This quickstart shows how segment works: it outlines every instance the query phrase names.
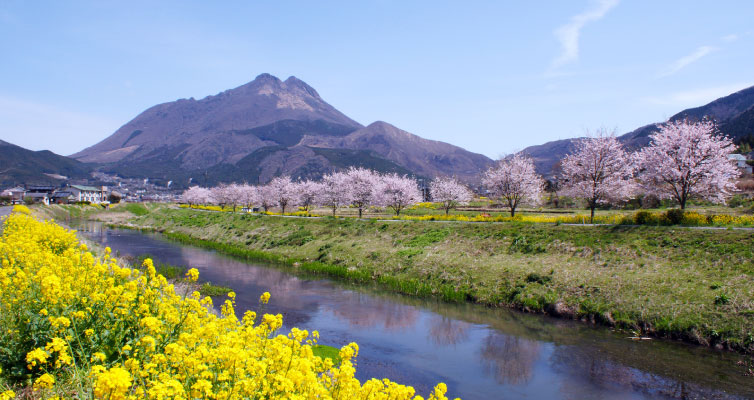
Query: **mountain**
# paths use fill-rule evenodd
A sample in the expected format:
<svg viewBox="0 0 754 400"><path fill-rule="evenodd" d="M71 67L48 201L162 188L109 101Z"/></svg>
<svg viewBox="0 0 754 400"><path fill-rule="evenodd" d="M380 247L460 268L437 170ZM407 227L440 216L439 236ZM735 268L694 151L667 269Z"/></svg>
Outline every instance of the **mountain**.
<svg viewBox="0 0 754 400"><path fill-rule="evenodd" d="M364 128L358 130L344 136L306 136L301 143L311 147L322 148L332 148L358 150L369 149L379 156L391 161L408 169L419 175L431 177L439 175L453 175L466 179L476 179L480 172L490 165L491 160L485 156L469 152L461 148L443 142L424 139L385 122L377 121Z"/></svg>
<svg viewBox="0 0 754 400"><path fill-rule="evenodd" d="M10 143L0 140L0 187L4 187L22 184L53 184L58 183L67 178L87 178L92 170L90 166L73 159L53 153L47 150L39 151L32 151Z"/></svg>
<svg viewBox="0 0 754 400"><path fill-rule="evenodd" d="M707 117L715 120L721 133L731 137L736 143L743 141L754 142L754 86L752 86L699 107L684 110L672 116L670 120L674 121L686 119L694 121ZM574 143L578 138L548 142L544 144L525 148L522 152L533 158L538 172L545 176L552 176L557 168L557 162L573 150ZM617 137L629 150L635 150L647 145L650 141L649 136L658 131L658 123L644 126Z"/></svg>
<svg viewBox="0 0 754 400"><path fill-rule="evenodd" d="M475 177L492 162L487 157L444 143L424 139L380 121L365 127L345 115L323 100L314 88L293 76L283 81L269 74L262 74L249 83L200 100L183 99L151 107L124 125L108 138L71 156L81 161L99 164L99 170L127 177L146 177L172 180L182 186L191 182L210 185L218 182L241 181L265 183L275 176L284 174L305 178L316 178L325 173L351 166L362 166L380 170L425 176L454 175L464 178Z"/></svg>

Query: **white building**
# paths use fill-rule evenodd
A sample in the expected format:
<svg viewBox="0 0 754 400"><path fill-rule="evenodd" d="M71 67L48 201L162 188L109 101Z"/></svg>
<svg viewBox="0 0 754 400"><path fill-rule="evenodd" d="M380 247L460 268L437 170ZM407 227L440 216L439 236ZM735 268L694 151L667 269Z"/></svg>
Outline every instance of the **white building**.
<svg viewBox="0 0 754 400"><path fill-rule="evenodd" d="M729 154L728 159L734 162L735 162L736 166L744 170L749 173L752 173L752 166L748 165L746 156L745 156L741 154Z"/></svg>
<svg viewBox="0 0 754 400"><path fill-rule="evenodd" d="M107 188L103 186L104 187L99 188L90 186L76 185L71 185L68 191L70 191L74 198L76 202L82 202L86 201L97 204L107 201Z"/></svg>

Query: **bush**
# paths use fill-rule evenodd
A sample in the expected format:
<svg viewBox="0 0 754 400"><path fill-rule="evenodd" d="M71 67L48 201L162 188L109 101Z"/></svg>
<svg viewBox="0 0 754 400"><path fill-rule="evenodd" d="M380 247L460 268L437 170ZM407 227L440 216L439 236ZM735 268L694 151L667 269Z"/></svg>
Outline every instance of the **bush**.
<svg viewBox="0 0 754 400"><path fill-rule="evenodd" d="M743 207L752 205L752 199L746 197L746 196L739 194L737 194L733 196L728 200L728 206L732 208Z"/></svg>
<svg viewBox="0 0 754 400"><path fill-rule="evenodd" d="M684 210L680 209L671 209L662 214L662 222L666 224L673 225L677 225L683 223L684 214Z"/></svg>
<svg viewBox="0 0 754 400"><path fill-rule="evenodd" d="M654 224L658 223L655 217L651 212L645 211L639 211L634 214L634 223L638 225L643 225Z"/></svg>

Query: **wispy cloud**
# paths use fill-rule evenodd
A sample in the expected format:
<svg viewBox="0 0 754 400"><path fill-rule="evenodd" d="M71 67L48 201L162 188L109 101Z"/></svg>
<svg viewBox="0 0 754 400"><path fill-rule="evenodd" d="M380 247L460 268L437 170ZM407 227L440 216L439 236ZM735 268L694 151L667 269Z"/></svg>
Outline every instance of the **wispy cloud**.
<svg viewBox="0 0 754 400"><path fill-rule="evenodd" d="M0 126L0 138L17 145L34 150L48 149L56 153L65 155L73 153L93 144L115 131L119 126L118 122L102 117L64 109L57 106L30 101L0 94L0 118L3 122Z"/></svg>
<svg viewBox="0 0 754 400"><path fill-rule="evenodd" d="M737 83L717 86L677 92L662 96L650 97L642 99L646 102L655 105L668 106L672 106L679 109L694 106L700 106L720 98L731 94L746 88L752 86L753 82L741 82Z"/></svg>
<svg viewBox="0 0 754 400"><path fill-rule="evenodd" d="M561 52L559 56L553 60L549 72L553 72L564 65L578 60L579 54L579 40L582 30L586 24L600 20L612 9L618 5L619 0L596 0L590 8L579 14L572 16L567 24L561 26L554 31L555 36L561 45Z"/></svg>
<svg viewBox="0 0 754 400"><path fill-rule="evenodd" d="M660 73L659 77L665 77L673 75L689 65L718 50L718 48L710 46L701 46L696 49L691 53L674 61L673 63L662 72Z"/></svg>
<svg viewBox="0 0 754 400"><path fill-rule="evenodd" d="M739 39L739 35L735 34L728 34L730 35L723 36L721 39L722 41L727 42L733 42Z"/></svg>

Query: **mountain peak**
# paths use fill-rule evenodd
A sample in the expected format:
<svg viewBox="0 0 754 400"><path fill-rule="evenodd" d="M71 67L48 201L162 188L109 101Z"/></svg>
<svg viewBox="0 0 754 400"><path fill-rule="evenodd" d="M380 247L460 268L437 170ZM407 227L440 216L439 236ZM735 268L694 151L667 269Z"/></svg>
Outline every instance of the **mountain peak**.
<svg viewBox="0 0 754 400"><path fill-rule="evenodd" d="M305 92L311 96L319 99L320 97L317 91L312 87L303 81L294 76L290 76L285 80L284 84L290 88L300 89Z"/></svg>
<svg viewBox="0 0 754 400"><path fill-rule="evenodd" d="M395 128L394 126L384 121L379 120L374 122L373 122L366 127L369 128L379 128L383 129L388 128Z"/></svg>
<svg viewBox="0 0 754 400"><path fill-rule="evenodd" d="M265 83L263 82L281 83L281 80L275 76L268 73L261 73L251 82Z"/></svg>

